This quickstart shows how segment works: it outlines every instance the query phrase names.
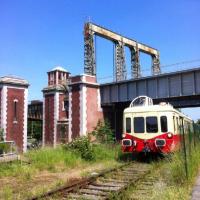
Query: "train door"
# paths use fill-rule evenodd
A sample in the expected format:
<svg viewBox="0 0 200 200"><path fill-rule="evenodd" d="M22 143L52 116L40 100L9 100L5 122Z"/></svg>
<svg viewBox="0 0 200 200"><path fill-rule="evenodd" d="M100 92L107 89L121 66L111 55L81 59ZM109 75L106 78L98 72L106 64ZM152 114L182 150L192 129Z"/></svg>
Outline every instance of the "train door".
<svg viewBox="0 0 200 200"><path fill-rule="evenodd" d="M167 131L165 132L169 132L174 133L174 117L173 119L174 113L170 111L163 114L166 114L167 120Z"/></svg>
<svg viewBox="0 0 200 200"><path fill-rule="evenodd" d="M179 121L178 117L174 112L173 118L174 132L174 134L179 134Z"/></svg>

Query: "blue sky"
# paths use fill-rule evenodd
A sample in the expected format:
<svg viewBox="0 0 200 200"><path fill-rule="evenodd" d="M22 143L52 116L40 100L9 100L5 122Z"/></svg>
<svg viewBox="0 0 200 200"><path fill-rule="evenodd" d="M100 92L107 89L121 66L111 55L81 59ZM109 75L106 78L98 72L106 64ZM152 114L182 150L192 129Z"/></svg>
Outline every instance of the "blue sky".
<svg viewBox="0 0 200 200"><path fill-rule="evenodd" d="M29 100L34 99L42 99L41 89L47 85L47 72L56 65L60 65L64 67L74 75L83 73L83 29L84 23L89 19L93 22L119 33L156 48L160 51L161 65L165 65L190 60L196 60L200 59L200 0L170 0L166 1L158 0L153 0L149 1L143 0L103 0L99 1L95 0L31 0L0 0L0 76L9 75L15 75L26 79L30 82ZM97 68L98 78L112 76L113 68L113 43L97 37ZM148 74L150 69L150 57L141 54L141 62L143 74ZM193 118L200 118L198 114L200 109L187 109L185 113L192 114ZM130 72L130 54L126 48L128 74ZM185 67L181 65L177 67L162 68L163 71L171 71ZM200 61L191 63L187 67L200 65Z"/></svg>

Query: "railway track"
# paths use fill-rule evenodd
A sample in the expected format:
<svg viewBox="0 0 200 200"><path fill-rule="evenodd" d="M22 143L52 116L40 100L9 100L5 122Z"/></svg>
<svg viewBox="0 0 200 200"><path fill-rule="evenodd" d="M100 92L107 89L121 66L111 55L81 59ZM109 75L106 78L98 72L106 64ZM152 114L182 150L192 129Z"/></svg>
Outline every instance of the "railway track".
<svg viewBox="0 0 200 200"><path fill-rule="evenodd" d="M117 195L123 191L131 185L136 184L146 176L150 172L151 168L151 164L137 163L131 163L123 166L119 168L114 169L105 171L101 173L82 180L81 181L77 181L70 185L59 188L55 190L49 192L41 196L37 197L34 197L30 200L37 200L41 199L45 200L60 199L69 199L80 200L84 199L93 200L100 200L109 199L113 196Z"/></svg>

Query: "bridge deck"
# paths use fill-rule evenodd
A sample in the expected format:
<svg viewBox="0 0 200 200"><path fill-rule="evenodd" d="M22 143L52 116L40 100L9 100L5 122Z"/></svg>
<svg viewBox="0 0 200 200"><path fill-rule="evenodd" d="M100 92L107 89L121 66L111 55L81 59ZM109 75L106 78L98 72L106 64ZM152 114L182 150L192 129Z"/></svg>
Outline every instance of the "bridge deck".
<svg viewBox="0 0 200 200"><path fill-rule="evenodd" d="M108 105L113 103L126 102L130 102L134 98L141 95L146 95L154 99L154 101L161 100L166 100L170 102L177 107L189 107L200 106L200 68L193 69L163 74L155 76L143 77L143 78L127 80L126 81L114 82L100 85L101 95L101 99L102 105Z"/></svg>

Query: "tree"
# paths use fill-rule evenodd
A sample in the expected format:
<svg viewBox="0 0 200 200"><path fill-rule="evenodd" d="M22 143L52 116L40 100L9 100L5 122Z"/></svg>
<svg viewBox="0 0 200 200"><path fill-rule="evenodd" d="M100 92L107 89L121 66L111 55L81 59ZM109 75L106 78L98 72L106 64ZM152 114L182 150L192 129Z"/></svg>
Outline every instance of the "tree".
<svg viewBox="0 0 200 200"><path fill-rule="evenodd" d="M34 138L38 141L41 141L42 139L42 125L41 121L28 121L28 136L32 138Z"/></svg>
<svg viewBox="0 0 200 200"><path fill-rule="evenodd" d="M200 125L200 119L198 119L196 123L196 124Z"/></svg>

